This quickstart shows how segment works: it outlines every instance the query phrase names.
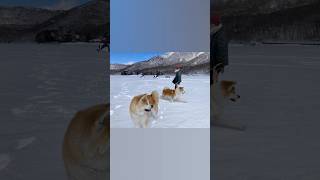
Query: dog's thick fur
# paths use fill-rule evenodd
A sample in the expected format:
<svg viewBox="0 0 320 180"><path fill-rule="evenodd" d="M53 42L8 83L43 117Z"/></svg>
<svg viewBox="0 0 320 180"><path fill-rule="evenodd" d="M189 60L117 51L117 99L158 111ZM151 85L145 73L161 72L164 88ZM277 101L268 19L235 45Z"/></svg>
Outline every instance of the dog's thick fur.
<svg viewBox="0 0 320 180"><path fill-rule="evenodd" d="M171 89L167 87L165 87L162 92L162 98L170 100L172 102L177 99L181 97L181 95L185 93L184 88L185 87L178 87L175 89Z"/></svg>
<svg viewBox="0 0 320 180"><path fill-rule="evenodd" d="M213 85L213 87L211 87L211 106L212 110L211 112L213 117L211 118L213 122L211 123L214 124L220 120L223 114L224 110L224 104L228 102L229 101L236 102L240 97L236 92L236 83L237 82L233 81L221 80L223 81L215 82Z"/></svg>
<svg viewBox="0 0 320 180"><path fill-rule="evenodd" d="M109 105L105 104L100 104L78 112L74 117L70 123L65 134L63 144L63 158L67 175L69 180L89 180L93 179L98 180L106 180L110 173L109 160L109 146L110 125L109 116Z"/></svg>
<svg viewBox="0 0 320 180"><path fill-rule="evenodd" d="M150 95L148 94L144 94L136 96L133 98L130 104L129 111L132 120L136 128L145 128L149 127L149 125L152 119L156 119L157 118L158 110L159 99L159 95L157 91L153 91Z"/></svg>

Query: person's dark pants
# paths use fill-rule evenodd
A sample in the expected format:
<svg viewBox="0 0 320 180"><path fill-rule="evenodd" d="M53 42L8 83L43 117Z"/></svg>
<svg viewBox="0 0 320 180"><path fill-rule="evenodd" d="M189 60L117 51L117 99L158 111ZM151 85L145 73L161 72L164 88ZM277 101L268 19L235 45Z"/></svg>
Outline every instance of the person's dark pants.
<svg viewBox="0 0 320 180"><path fill-rule="evenodd" d="M180 83L176 83L175 86L175 90L177 88Z"/></svg>

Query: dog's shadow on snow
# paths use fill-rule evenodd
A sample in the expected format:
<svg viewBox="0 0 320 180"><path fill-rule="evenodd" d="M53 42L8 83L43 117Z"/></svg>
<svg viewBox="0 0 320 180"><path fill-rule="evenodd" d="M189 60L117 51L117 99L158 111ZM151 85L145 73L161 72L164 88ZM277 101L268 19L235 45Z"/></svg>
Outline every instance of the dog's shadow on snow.
<svg viewBox="0 0 320 180"><path fill-rule="evenodd" d="M171 103L176 102L183 103L187 103L187 101L179 99L176 99L172 101L171 100L166 98L162 96L161 95L160 99L170 102L173 102Z"/></svg>

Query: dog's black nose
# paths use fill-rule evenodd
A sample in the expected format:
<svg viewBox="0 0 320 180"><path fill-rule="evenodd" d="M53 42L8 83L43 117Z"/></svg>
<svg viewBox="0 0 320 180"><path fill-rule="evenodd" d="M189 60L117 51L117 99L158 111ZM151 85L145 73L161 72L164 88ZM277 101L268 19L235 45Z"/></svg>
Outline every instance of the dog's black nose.
<svg viewBox="0 0 320 180"><path fill-rule="evenodd" d="M237 95L238 98L240 98L240 95Z"/></svg>
<svg viewBox="0 0 320 180"><path fill-rule="evenodd" d="M153 108L153 105L151 105L151 108Z"/></svg>

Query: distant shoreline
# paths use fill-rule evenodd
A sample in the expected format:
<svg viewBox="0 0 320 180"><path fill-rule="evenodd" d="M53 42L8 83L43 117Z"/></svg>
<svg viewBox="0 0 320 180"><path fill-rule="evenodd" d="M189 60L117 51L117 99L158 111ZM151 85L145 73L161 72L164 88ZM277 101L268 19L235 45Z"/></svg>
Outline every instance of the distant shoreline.
<svg viewBox="0 0 320 180"><path fill-rule="evenodd" d="M259 45L303 45L318 46L320 45L320 41L246 41L240 42L234 41L230 41L230 45L246 45L250 46Z"/></svg>

